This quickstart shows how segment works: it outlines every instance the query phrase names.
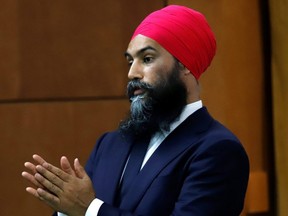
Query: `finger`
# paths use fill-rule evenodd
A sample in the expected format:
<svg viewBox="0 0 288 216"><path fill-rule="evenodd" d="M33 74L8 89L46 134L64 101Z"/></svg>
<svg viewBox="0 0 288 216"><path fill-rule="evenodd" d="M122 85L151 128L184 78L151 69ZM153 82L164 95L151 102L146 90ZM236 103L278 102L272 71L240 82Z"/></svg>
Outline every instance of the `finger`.
<svg viewBox="0 0 288 216"><path fill-rule="evenodd" d="M25 161L24 166L28 169L34 174L38 171L36 171L36 167L33 163L29 162L26 162Z"/></svg>
<svg viewBox="0 0 288 216"><path fill-rule="evenodd" d="M43 188L43 186L35 179L34 175L32 175L29 173L24 171L23 173L22 171L22 177L23 177L35 186L38 187Z"/></svg>
<svg viewBox="0 0 288 216"><path fill-rule="evenodd" d="M36 154L35 154L32 156L35 161L39 164L41 165L46 162L42 157Z"/></svg>
<svg viewBox="0 0 288 216"><path fill-rule="evenodd" d="M35 179L42 184L45 188L46 189L50 192L57 195L61 194L62 190L62 189L48 179L47 179L38 173L35 174ZM40 189L39 187L38 189Z"/></svg>
<svg viewBox="0 0 288 216"><path fill-rule="evenodd" d="M49 205L55 210L57 210L58 207L60 203L60 199L56 196L48 191L44 190L40 188L38 188L37 191L36 191L39 197L39 199L40 199L45 202L45 203Z"/></svg>
<svg viewBox="0 0 288 216"><path fill-rule="evenodd" d="M85 170L84 168L80 163L79 159L77 157L74 161L74 167L77 177L82 178L83 178L87 175Z"/></svg>
<svg viewBox="0 0 288 216"><path fill-rule="evenodd" d="M71 175L76 176L76 175L73 169L72 168L70 163L68 159L66 158L68 157L63 156L62 158L61 156L60 163L62 170Z"/></svg>
<svg viewBox="0 0 288 216"><path fill-rule="evenodd" d="M40 172L44 171L45 173L45 170L48 171L56 176L62 180L66 182L69 181L70 178L68 177L72 176L61 169L53 165L46 162L45 162L41 165L43 166L36 166L36 170ZM54 178L53 176L52 178Z"/></svg>
<svg viewBox="0 0 288 216"><path fill-rule="evenodd" d="M37 190L31 187L27 187L26 190L28 193L39 199L40 198L37 192Z"/></svg>
<svg viewBox="0 0 288 216"><path fill-rule="evenodd" d="M43 166L39 165L36 166L37 173L36 172L35 177L38 172L38 174L41 174L46 179L53 184L62 189L63 187L64 181L60 178L59 177L57 174L56 172L56 174L47 169ZM61 172L65 172L63 171L59 169ZM38 181L37 177L36 180ZM45 165L45 164L46 163L42 164ZM41 181L40 183L42 184Z"/></svg>

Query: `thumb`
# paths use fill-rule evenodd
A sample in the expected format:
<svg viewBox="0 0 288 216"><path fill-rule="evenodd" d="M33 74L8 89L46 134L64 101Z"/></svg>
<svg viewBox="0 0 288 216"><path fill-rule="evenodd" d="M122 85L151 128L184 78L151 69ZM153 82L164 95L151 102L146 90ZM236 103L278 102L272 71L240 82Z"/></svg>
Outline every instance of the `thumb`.
<svg viewBox="0 0 288 216"><path fill-rule="evenodd" d="M75 172L77 177L81 178L85 178L83 177L87 176L86 172L82 165L80 163L78 158L77 157L74 161L74 166Z"/></svg>
<svg viewBox="0 0 288 216"><path fill-rule="evenodd" d="M75 173L71 166L71 165L68 159L66 158L68 157L62 156L60 160L60 163L62 170L71 175L75 176Z"/></svg>

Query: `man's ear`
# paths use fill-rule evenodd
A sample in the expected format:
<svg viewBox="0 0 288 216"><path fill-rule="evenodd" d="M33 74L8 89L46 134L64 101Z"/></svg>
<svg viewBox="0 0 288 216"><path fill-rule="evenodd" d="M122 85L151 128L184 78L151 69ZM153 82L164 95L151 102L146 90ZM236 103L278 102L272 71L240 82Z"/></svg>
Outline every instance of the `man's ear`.
<svg viewBox="0 0 288 216"><path fill-rule="evenodd" d="M181 71L185 72L184 73L184 75L188 75L191 74L190 70L185 67L182 63L178 61L179 66Z"/></svg>

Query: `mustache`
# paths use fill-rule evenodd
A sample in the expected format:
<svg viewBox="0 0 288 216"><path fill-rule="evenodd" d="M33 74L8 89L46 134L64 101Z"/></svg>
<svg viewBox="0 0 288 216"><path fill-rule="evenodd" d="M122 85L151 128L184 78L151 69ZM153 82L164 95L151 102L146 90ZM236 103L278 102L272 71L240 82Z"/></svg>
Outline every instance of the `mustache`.
<svg viewBox="0 0 288 216"><path fill-rule="evenodd" d="M145 82L141 82L140 80L133 80L129 81L129 82L127 86L127 94L130 100L134 97L134 91L138 89L142 89L146 91L151 91L153 88L153 86Z"/></svg>

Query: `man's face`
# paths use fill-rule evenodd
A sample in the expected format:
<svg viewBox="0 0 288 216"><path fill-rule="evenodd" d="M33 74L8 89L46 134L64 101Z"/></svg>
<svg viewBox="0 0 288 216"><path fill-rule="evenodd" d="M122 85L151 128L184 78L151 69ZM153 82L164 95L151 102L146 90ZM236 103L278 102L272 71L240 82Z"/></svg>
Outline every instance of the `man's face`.
<svg viewBox="0 0 288 216"><path fill-rule="evenodd" d="M139 80L144 83L152 85L156 83L159 79L163 79L163 77L166 77L171 70L175 63L175 58L155 41L147 37L140 35L138 35L131 41L125 54L128 63L130 67L128 74L128 78L131 80ZM142 89L136 89L133 93L135 95L143 94L144 93Z"/></svg>
<svg viewBox="0 0 288 216"><path fill-rule="evenodd" d="M130 67L128 76L131 80L128 84L127 90L128 96L131 102L130 115L120 126L120 128L138 135L150 135L161 128L162 129L169 129L170 124L181 112L186 102L187 95L186 88L180 77L180 70L179 64L174 57L153 40L143 36L137 36L130 44L126 53L126 57Z"/></svg>

